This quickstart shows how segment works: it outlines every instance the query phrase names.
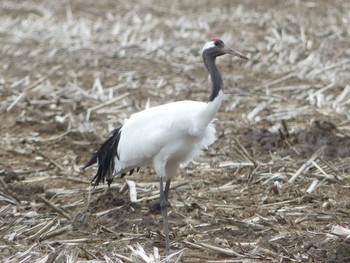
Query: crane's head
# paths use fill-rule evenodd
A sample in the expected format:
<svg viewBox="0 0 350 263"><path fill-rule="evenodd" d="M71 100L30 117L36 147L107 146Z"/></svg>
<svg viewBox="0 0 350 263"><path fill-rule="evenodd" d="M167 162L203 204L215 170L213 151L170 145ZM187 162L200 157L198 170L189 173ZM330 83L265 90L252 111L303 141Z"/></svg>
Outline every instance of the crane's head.
<svg viewBox="0 0 350 263"><path fill-rule="evenodd" d="M220 56L225 55L223 54L228 54L236 56L242 59L249 60L247 57L238 51L235 50L231 48L225 47L225 45L223 41L217 38L214 38L212 39L204 45L203 50L203 55L210 56L214 58Z"/></svg>

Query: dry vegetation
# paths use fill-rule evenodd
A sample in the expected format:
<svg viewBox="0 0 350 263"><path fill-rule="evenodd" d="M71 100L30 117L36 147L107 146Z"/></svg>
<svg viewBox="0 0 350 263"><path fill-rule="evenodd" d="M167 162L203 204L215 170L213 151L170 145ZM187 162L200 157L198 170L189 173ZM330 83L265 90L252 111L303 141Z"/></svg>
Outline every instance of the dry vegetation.
<svg viewBox="0 0 350 263"><path fill-rule="evenodd" d="M0 172L0 261L7 262L320 262L350 262L350 122L350 1L342 1L254 1L186 1L116 1L108 0L98 1L2 0L0 14L0 113L1 117ZM199 159L183 168L174 182L170 198L170 219L172 250L167 256L163 244L161 216L152 203L158 199L158 184L153 172L147 169L122 180L115 180L111 191L105 192L106 187L91 188L89 184L94 170L83 172L79 169L111 130L119 125L132 113L148 106L184 99L205 100L209 90L207 75L200 58L200 49L207 40L215 36L251 57L249 63L226 57L218 60L223 74L227 96L216 121L219 140ZM130 181L136 181L137 203L131 203L129 197Z"/></svg>

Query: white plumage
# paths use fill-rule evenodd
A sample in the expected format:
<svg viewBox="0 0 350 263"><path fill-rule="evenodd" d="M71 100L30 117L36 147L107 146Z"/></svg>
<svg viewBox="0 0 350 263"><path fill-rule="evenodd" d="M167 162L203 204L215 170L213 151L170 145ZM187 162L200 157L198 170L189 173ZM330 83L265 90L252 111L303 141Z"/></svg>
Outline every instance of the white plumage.
<svg viewBox="0 0 350 263"><path fill-rule="evenodd" d="M131 174L143 166L153 166L160 182L160 204L163 217L166 248L169 249L169 239L167 215L168 197L171 179L175 176L179 168L180 164L189 162L215 141L215 130L212 122L220 107L223 97L223 81L215 63L216 57L226 54L234 55L244 59L249 59L237 51L226 47L220 39L213 39L204 45L202 56L204 63L211 77L212 89L208 102L185 101L175 102L150 108L134 114L120 127L105 141L84 168L98 162L98 170L93 180L95 185L105 181L110 185L114 177L119 174L123 177L129 172ZM163 179L167 181L163 191Z"/></svg>
<svg viewBox="0 0 350 263"><path fill-rule="evenodd" d="M201 116L214 116L218 109L221 103L223 95L222 91L213 103L209 103L189 101L180 101L150 108L134 114L125 122L120 131L120 138L118 148L118 155L119 159L115 156L115 174L124 173L134 168L142 166L153 166L156 170L157 175L163 177L167 180L171 179L176 174L177 169L170 174L163 170L168 166L177 167L182 163L186 163L192 160L211 144L215 141L215 130L212 122L212 117L206 118L201 118Z"/></svg>

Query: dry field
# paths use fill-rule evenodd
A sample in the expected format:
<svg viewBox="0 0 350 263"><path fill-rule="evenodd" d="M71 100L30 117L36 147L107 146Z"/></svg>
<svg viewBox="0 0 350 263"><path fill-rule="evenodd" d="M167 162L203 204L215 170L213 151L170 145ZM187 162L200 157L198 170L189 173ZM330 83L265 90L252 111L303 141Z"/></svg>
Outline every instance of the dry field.
<svg viewBox="0 0 350 263"><path fill-rule="evenodd" d="M149 0L139 1L85 0L2 0L0 12L0 120L0 262L310 262L350 262L350 1L328 1L228 0L171 1ZM82 166L108 134L132 113L150 106L183 99L206 100L209 93L208 77L201 60L200 52L203 44L212 37L219 37L228 45L240 50L251 58L248 62L229 57L218 58L218 64L224 78L226 97L216 120L218 140L200 158L184 167L174 181L170 196L171 207L169 212L172 248L169 254L165 253L161 215L154 205L159 198L157 178L151 169L145 169L136 174L115 180L110 191L104 186L93 188L89 185L96 168L81 171ZM137 202L131 204L129 196L130 181L136 182Z"/></svg>

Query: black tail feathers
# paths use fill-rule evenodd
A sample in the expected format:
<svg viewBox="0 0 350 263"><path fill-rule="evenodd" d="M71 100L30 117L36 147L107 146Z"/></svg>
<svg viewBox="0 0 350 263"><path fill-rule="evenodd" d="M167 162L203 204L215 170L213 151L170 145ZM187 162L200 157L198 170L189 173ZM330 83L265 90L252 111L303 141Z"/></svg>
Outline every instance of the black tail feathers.
<svg viewBox="0 0 350 263"><path fill-rule="evenodd" d="M120 138L122 126L113 131L109 138L102 144L97 152L93 154L92 158L88 162L82 169L84 169L98 162L98 170L91 183L96 186L101 182L107 181L108 185L112 184L115 162L115 156L119 159L118 150L118 146Z"/></svg>

